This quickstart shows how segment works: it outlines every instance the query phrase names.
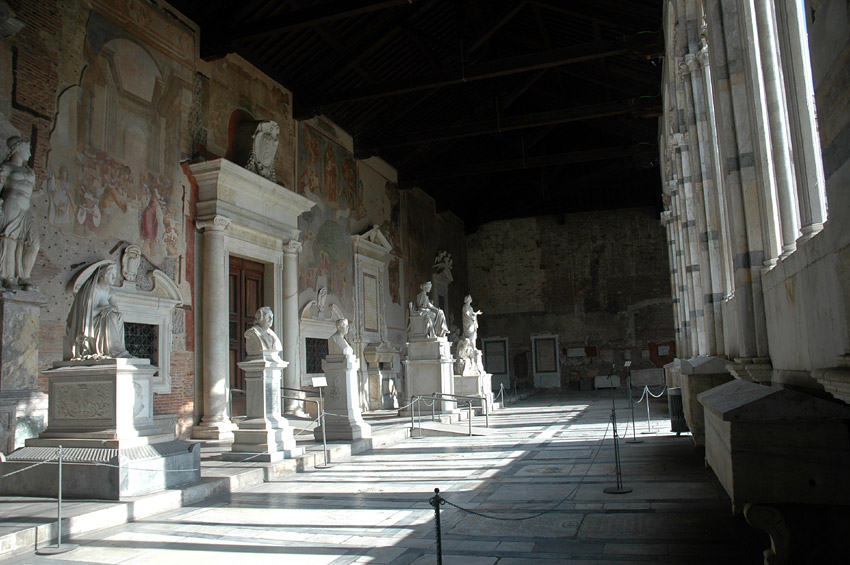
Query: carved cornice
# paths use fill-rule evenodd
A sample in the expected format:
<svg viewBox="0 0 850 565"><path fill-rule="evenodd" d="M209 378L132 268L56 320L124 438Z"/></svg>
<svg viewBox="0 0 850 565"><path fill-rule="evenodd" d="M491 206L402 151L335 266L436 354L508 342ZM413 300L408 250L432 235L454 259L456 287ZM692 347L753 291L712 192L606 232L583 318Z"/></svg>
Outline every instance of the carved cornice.
<svg viewBox="0 0 850 565"><path fill-rule="evenodd" d="M203 218L196 220L196 224L197 228L206 231L222 231L227 229L231 225L232 221L230 218L220 215L216 215L208 218Z"/></svg>

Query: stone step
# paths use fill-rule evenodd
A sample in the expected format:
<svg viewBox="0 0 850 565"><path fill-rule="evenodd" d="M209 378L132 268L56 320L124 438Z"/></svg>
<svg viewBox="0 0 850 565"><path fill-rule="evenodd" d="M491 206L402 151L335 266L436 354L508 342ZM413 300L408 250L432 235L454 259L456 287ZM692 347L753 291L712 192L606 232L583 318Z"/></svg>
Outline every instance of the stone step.
<svg viewBox="0 0 850 565"><path fill-rule="evenodd" d="M229 450L228 445L216 445L209 441L202 449L201 482L152 494L119 501L87 501L63 500L62 518L62 535L63 539L108 527L112 527L197 503L210 498L307 470L324 464L323 452L321 443L314 445L303 456L271 463L237 462L221 461L214 452ZM55 545L57 538L57 504L55 499L24 497L0 497L4 516L0 524L0 561L18 552L34 551L37 543L39 548ZM350 443L328 443L328 463L332 465L353 455L398 442L410 437L409 426L395 426L374 431L373 437Z"/></svg>

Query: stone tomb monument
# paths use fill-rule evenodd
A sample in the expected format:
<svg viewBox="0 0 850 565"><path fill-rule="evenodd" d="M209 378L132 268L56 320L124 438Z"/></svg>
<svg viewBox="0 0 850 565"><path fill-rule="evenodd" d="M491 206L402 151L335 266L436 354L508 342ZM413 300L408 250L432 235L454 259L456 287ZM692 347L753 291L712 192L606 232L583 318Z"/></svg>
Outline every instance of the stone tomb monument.
<svg viewBox="0 0 850 565"><path fill-rule="evenodd" d="M468 294L464 300L461 317L463 333L457 344L455 359L455 367L454 384L455 394L474 396L483 395L483 402L486 402L488 411L493 410L491 374L486 372L483 365L483 354L477 347L477 337L478 323L477 318L483 312L474 310L471 305L472 299ZM476 404L480 405L481 401Z"/></svg>
<svg viewBox="0 0 850 565"><path fill-rule="evenodd" d="M145 494L200 480L200 451L197 445L189 446L176 440L171 433L161 433L154 424L152 380L157 368L147 359L132 358L124 346L124 320L114 293L118 269L116 262L105 260L86 267L72 284L75 298L68 322L68 361L55 363L54 368L45 372L48 382L48 428L36 438L27 439L24 447L14 451L0 467L2 475L40 463L47 463L2 479L0 483L0 494L56 497L58 472L55 463L61 445L63 449L63 497L76 498L121 499ZM160 297L138 295L137 300L163 301Z"/></svg>
<svg viewBox="0 0 850 565"><path fill-rule="evenodd" d="M420 286L421 292L417 295L415 303L409 303L408 333L408 355L405 361L407 368L407 389L408 395L430 396L436 392L454 395L453 360L451 353L451 345L447 338L448 331L443 310L431 303L427 293L431 291L431 283L427 282ZM447 400L436 402L435 411L439 413L455 413L459 412L454 401Z"/></svg>
<svg viewBox="0 0 850 565"><path fill-rule="evenodd" d="M358 379L359 361L352 348L345 338L348 331L348 320L340 317L336 322L336 331L328 340L328 354L321 364L328 384L323 398L326 414L324 423L313 430L316 441L322 441L324 431L326 439L352 441L371 437L371 427L363 420L359 402Z"/></svg>
<svg viewBox="0 0 850 565"><path fill-rule="evenodd" d="M231 451L222 454L223 460L242 461L272 462L301 455L304 448L297 447L292 428L281 414L281 389L282 372L289 364L280 357L282 350L281 341L272 329L273 315L271 308L264 306L256 312L254 325L245 332L246 348L246 360L237 365L245 372L246 386L246 419L240 423L235 433Z"/></svg>

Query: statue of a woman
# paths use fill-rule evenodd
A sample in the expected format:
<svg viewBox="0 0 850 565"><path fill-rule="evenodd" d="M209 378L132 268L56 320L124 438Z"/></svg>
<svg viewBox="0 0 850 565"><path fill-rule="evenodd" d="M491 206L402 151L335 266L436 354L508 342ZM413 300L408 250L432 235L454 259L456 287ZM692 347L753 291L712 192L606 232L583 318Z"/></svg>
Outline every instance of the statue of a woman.
<svg viewBox="0 0 850 565"><path fill-rule="evenodd" d="M444 313L440 308L432 304L428 296L433 284L429 281L420 285L421 292L416 296L415 305L416 309L422 314L430 318L434 331L436 337L443 337L448 334L448 330Z"/></svg>
<svg viewBox="0 0 850 565"><path fill-rule="evenodd" d="M124 326L122 317L115 302L112 288L116 281L118 273L117 263L112 262L104 262L91 271L87 268L80 277L75 287L84 280L77 291L68 322L68 334L73 340L71 353L74 360L89 359L104 359L120 357L131 357L124 344Z"/></svg>
<svg viewBox="0 0 850 565"><path fill-rule="evenodd" d="M469 339L469 340L473 349L476 349L477 333L478 327L477 316L483 313L480 311L474 311L471 305L472 299L470 295L467 295L464 300L464 305L462 309L462 317L463 337Z"/></svg>
<svg viewBox="0 0 850 565"><path fill-rule="evenodd" d="M35 185L35 172L26 164L31 155L30 143L17 136L13 136L7 139L9 155L0 167L0 199L2 199L2 214L0 214L0 281L8 288L22 287L26 289L35 290L29 278L39 249L39 237L37 228L30 210L31 200Z"/></svg>

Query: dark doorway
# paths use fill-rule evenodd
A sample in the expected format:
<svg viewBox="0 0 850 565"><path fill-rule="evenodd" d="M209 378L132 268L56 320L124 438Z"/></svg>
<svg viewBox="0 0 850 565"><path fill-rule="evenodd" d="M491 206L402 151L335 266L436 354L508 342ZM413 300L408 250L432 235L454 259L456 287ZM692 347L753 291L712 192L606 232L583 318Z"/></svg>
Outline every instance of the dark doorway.
<svg viewBox="0 0 850 565"><path fill-rule="evenodd" d="M245 359L245 345L244 332L253 325L255 312L263 305L264 289L264 264L231 256L229 260L229 325L230 359L230 381L232 404L232 416L245 416L245 383L244 372L236 365Z"/></svg>

